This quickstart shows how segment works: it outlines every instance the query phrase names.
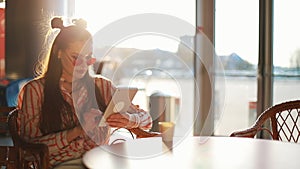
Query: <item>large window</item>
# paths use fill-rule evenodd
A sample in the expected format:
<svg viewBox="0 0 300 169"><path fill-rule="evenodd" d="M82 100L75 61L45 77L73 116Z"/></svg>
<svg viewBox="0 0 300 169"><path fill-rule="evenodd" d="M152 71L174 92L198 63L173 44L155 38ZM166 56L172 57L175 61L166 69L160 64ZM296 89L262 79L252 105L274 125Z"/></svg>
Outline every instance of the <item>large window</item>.
<svg viewBox="0 0 300 169"><path fill-rule="evenodd" d="M247 127L254 122L256 113L257 83L257 79L256 75L258 60L259 19L259 5L258 0L215 0L215 50L224 67L224 76L216 75L216 88L215 97L216 103L223 103L221 99L225 99L224 102L224 109L219 109L219 111L215 111L215 135L228 135L235 130ZM225 87L220 85L224 83L219 83L225 77ZM222 107L223 105L217 105L216 106Z"/></svg>
<svg viewBox="0 0 300 169"><path fill-rule="evenodd" d="M95 72L103 75L113 80L116 85L125 85L136 86L140 89L133 101L152 113L164 113L162 112L151 112L157 110L159 105L155 104L157 97L165 98L166 103L165 114L164 120L176 121L176 127L181 128L180 124L192 124L193 118L194 75L193 74L193 52L183 44L193 44L194 32L177 37L171 35L160 31L161 24L171 23L181 20L190 26L195 27L195 0L184 1L180 0L154 0L150 1L130 0L120 1L112 0L108 1L100 0L75 0L75 17L81 17L87 20L88 24L88 29L93 33L95 38L94 47L95 49L94 54L99 62L99 66L95 66ZM140 27L149 23L153 23L148 30L139 32ZM158 20L170 16L171 20L157 24ZM181 27L169 27L169 33ZM177 120L179 114L183 114L184 119ZM159 30L150 32L152 27ZM148 15L145 17L138 18L142 15ZM190 129L192 129L193 125L189 125ZM161 18L156 16L161 14ZM186 126L182 127L186 129Z"/></svg>
<svg viewBox="0 0 300 169"><path fill-rule="evenodd" d="M200 11L196 11L196 4L205 4L210 1L181 0L147 1L132 0L116 1L74 0L74 11L68 9L68 16L81 17L87 20L89 30L96 36L100 33L100 41L96 41L96 47L94 54L98 61L94 71L113 80L116 85L125 85L138 86L140 90L133 101L151 112L151 97L158 96L171 99L173 109L169 108L170 114L165 120L176 120L178 113L186 115L190 125L194 119L195 93L195 87L193 51L186 46L194 42L195 33L186 34L176 38L165 32L153 31L135 32L136 27L142 26L160 19L156 17L135 22L134 17L145 14L156 14L164 16L171 16L194 26L197 16L204 23L208 17L214 14L214 34L212 39L216 54L224 69L224 74L216 72L214 79L214 105L213 109L214 115L214 135L229 135L232 131L250 126L257 117L257 108L260 104L264 107L287 100L299 98L300 91L298 83L300 74L300 46L298 42L300 25L297 21L300 14L297 9L299 2L295 0L268 0L264 1L254 0L214 0L214 11L207 16ZM261 83L258 79L258 68L259 56L262 66L271 60L273 73L266 72L261 76L272 75L271 85L272 91L261 94L258 88ZM274 12L271 19L264 21L270 8ZM261 97L268 97L268 103L262 103L258 102ZM261 51L267 49L273 50L266 53ZM174 27L169 29L170 32L179 28ZM266 36L271 36L270 41L266 41ZM119 32L127 34L121 37ZM160 26L154 24L149 27ZM202 11L207 8L198 8ZM115 41L109 41L111 37ZM200 31L203 27L198 27Z"/></svg>
<svg viewBox="0 0 300 169"><path fill-rule="evenodd" d="M277 103L293 99L299 99L300 93L300 87L299 83L300 77L300 45L299 41L300 37L300 22L297 21L300 15L298 8L300 4L300 1L294 0L274 0L274 40L273 47L274 79L274 97L273 102Z"/></svg>
<svg viewBox="0 0 300 169"><path fill-rule="evenodd" d="M216 128L216 134L227 135L234 130L244 128L252 124L255 117L256 105L261 104L261 112L266 108L275 104L290 100L299 99L299 88L300 71L299 66L300 46L298 42L300 25L296 20L300 15L297 8L300 3L296 0L274 0L258 1L250 0L246 1L230 0L216 0L215 41L216 53L222 58L227 58L228 61L224 59L224 64L226 83L226 93L225 106L223 114L215 117L218 125ZM258 56L259 52L262 67L260 71L256 70ZM257 76L258 72L263 72L260 85L258 85ZM262 102L256 102L258 97L257 92L263 98L260 98ZM256 89L261 85L265 85L264 89ZM262 79L271 80L265 84ZM261 34L257 31L261 28ZM262 47L258 52L258 46ZM259 26L259 19L262 21ZM269 91L269 88L274 89ZM261 13L259 18L259 11Z"/></svg>

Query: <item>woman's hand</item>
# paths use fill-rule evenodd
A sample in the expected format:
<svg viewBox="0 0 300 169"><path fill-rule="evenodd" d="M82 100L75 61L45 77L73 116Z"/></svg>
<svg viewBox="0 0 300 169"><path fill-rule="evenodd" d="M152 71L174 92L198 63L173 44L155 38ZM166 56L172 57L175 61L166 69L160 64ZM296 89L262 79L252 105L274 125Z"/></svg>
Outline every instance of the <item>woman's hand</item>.
<svg viewBox="0 0 300 169"><path fill-rule="evenodd" d="M115 113L111 115L106 119L106 124L107 122L109 126L119 128L132 128L137 127L137 121L135 119L133 114L125 113Z"/></svg>

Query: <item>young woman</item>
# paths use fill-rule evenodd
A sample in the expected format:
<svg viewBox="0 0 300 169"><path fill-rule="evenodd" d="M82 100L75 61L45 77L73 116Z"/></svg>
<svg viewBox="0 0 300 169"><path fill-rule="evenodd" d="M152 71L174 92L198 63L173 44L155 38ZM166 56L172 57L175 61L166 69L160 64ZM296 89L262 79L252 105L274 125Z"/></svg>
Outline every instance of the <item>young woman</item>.
<svg viewBox="0 0 300 169"><path fill-rule="evenodd" d="M18 122L21 136L30 141L47 144L50 152L50 163L53 168L58 168L66 166L71 166L71 168L84 168L81 163L80 159L85 152L98 145L108 144L111 127L151 129L152 124L152 120L149 113L132 104L126 113L116 113L109 116L106 122L108 126L100 127L98 125L103 113L115 90L115 87L110 80L100 77L92 77L88 72L88 67L95 62L95 58L92 58L92 35L85 29L86 23L82 20L78 20L72 25L65 27L61 18L53 18L51 21L52 28L58 28L60 31L54 40L48 57L45 61L44 70L40 76L29 82L24 86L19 95L18 104L19 111Z"/></svg>

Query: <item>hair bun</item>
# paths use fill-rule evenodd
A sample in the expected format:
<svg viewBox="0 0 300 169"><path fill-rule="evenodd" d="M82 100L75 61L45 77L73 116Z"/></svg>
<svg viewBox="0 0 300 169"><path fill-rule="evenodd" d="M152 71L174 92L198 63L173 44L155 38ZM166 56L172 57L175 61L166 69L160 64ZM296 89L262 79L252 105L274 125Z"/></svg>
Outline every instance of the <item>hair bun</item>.
<svg viewBox="0 0 300 169"><path fill-rule="evenodd" d="M87 22L83 19L79 18L81 19L74 19L72 20L73 24L74 24L79 27L86 29L87 27Z"/></svg>
<svg viewBox="0 0 300 169"><path fill-rule="evenodd" d="M51 27L53 28L57 28L61 29L64 28L63 22L62 18L56 17L52 19L51 22Z"/></svg>

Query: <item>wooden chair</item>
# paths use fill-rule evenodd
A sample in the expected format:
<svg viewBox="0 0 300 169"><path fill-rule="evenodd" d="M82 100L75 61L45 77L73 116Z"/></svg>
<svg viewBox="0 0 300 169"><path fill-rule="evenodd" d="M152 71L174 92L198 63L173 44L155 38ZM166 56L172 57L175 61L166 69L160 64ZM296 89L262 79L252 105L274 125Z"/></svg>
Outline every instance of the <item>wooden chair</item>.
<svg viewBox="0 0 300 169"><path fill-rule="evenodd" d="M300 136L300 100L296 100L294 101L290 101L281 103L273 106L264 111L257 119L255 123L249 128L231 133L230 136L233 137L245 137L254 138L258 132L262 131L266 131L270 135L273 140L277 140L297 143L300 142L299 138ZM270 123L270 129L264 126L268 120Z"/></svg>
<svg viewBox="0 0 300 169"><path fill-rule="evenodd" d="M1 168L10 169L15 169L17 168L16 153L15 147L11 146L0 146L0 168L3 169Z"/></svg>
<svg viewBox="0 0 300 169"><path fill-rule="evenodd" d="M9 144L5 145L1 145L0 148L0 168L13 169L17 168L16 154L16 150L15 147ZM8 130L7 118L9 112L15 109L15 107L10 107L2 106L4 107L0 107L0 121L1 125L0 132L2 136L3 137L8 138L9 133Z"/></svg>
<svg viewBox="0 0 300 169"><path fill-rule="evenodd" d="M49 153L48 146L44 144L35 143L31 143L21 138L18 132L17 119L18 113L18 109L14 109L9 113L8 117L8 121L9 129L13 142L14 146L16 149L17 153L16 157L18 162L17 164L17 168L20 169L26 169L30 168L39 169L48 169L49 167Z"/></svg>
<svg viewBox="0 0 300 169"><path fill-rule="evenodd" d="M48 169L49 167L49 151L47 145L43 144L34 143L30 143L21 138L18 132L17 119L18 114L18 110L14 108L14 110L10 112L8 118L9 128L13 141L14 145L16 149L17 153L18 169L32 168L39 169ZM131 132L135 134L137 138L140 138L151 137L159 135L158 133L149 132L142 130L138 128L133 128L135 129L130 129Z"/></svg>
<svg viewBox="0 0 300 169"><path fill-rule="evenodd" d="M8 122L7 124L8 118L7 120L8 116L9 112L10 112L15 109L15 107L1 106L0 109L0 134L3 135L8 135Z"/></svg>

